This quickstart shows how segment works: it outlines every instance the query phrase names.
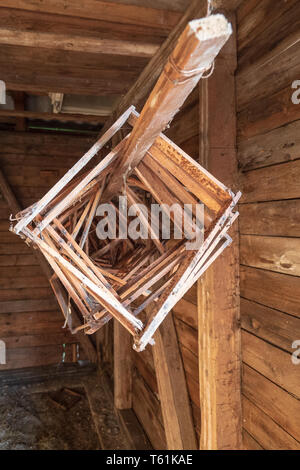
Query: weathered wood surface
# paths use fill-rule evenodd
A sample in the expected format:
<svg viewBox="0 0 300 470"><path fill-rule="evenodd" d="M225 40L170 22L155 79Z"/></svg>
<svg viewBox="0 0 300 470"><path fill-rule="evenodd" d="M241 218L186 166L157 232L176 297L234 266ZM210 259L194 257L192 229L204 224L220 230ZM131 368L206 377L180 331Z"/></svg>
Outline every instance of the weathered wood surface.
<svg viewBox="0 0 300 470"><path fill-rule="evenodd" d="M160 401L161 401L162 411L167 444L168 449L196 449L197 446L189 399L183 367L181 360L177 337L172 315L170 313L155 334L155 344L153 349L155 369L157 378Z"/></svg>
<svg viewBox="0 0 300 470"><path fill-rule="evenodd" d="M300 148L300 121L295 121L285 126L274 129L268 132L251 138L244 141L239 144L238 152L239 166L242 170L246 171L262 167L266 167L272 165L298 159Z"/></svg>
<svg viewBox="0 0 300 470"><path fill-rule="evenodd" d="M300 203L299 199L289 199L291 200L274 201L270 201L258 203L244 204L239 206L240 216L239 221L241 234L286 237L300 237Z"/></svg>
<svg viewBox="0 0 300 470"><path fill-rule="evenodd" d="M264 340L290 353L291 351L291 346L295 339L295 332L299 331L300 325L300 318L292 315L288 315L283 312L263 305L253 301L241 298L241 324L243 329Z"/></svg>
<svg viewBox="0 0 300 470"><path fill-rule="evenodd" d="M248 235L242 235L240 238L240 260L241 264L254 267L296 276L300 276L300 238L273 237Z"/></svg>
<svg viewBox="0 0 300 470"><path fill-rule="evenodd" d="M42 113L38 112L28 111L6 110L2 109L0 111L0 117L4 117L9 116L19 118L33 119L40 120L56 120L62 122L75 122L98 123L102 123L106 121L106 116L102 116L82 114L57 113Z"/></svg>
<svg viewBox="0 0 300 470"><path fill-rule="evenodd" d="M59 0L50 0L46 3L41 4L38 0L34 0L29 3L25 0L3 0L0 7L5 7L43 13L47 13L77 17L94 19L129 24L148 26L159 29L163 27L169 31L174 27L181 17L180 13L169 11L163 11L152 8L138 7L134 5L129 5L118 3L111 3L103 1L93 0L88 0L83 4L78 0L66 0L63 5Z"/></svg>
<svg viewBox="0 0 300 470"><path fill-rule="evenodd" d="M254 403L276 422L288 433L300 443L300 434L298 417L300 412L300 402L293 396L287 393L278 386L265 378L265 377L246 365L243 365L243 383L244 385L243 392L246 397Z"/></svg>
<svg viewBox="0 0 300 470"><path fill-rule="evenodd" d="M299 317L300 315L300 304L299 281L298 277L288 275L250 267L241 266L240 272L241 276L241 296L245 298L262 304L269 307L280 310L289 314Z"/></svg>
<svg viewBox="0 0 300 470"><path fill-rule="evenodd" d="M122 327L118 321L114 321L114 398L114 402L116 409L123 410L132 408L132 363L131 359L132 339L130 334Z"/></svg>
<svg viewBox="0 0 300 470"><path fill-rule="evenodd" d="M263 448L271 450L300 450L300 443L297 441L281 427L259 408L254 405L251 401L244 397L243 402L243 412L245 429L253 436L256 441L262 444Z"/></svg>

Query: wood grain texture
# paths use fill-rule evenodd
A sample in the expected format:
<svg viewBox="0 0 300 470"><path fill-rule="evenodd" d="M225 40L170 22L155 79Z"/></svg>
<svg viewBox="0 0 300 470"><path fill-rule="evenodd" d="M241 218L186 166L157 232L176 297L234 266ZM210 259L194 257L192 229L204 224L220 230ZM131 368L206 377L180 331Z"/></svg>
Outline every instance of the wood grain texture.
<svg viewBox="0 0 300 470"><path fill-rule="evenodd" d="M155 344L153 347L154 361L162 410L165 431L167 444L167 449L197 449L196 440L185 376L180 354L176 332L171 312L170 312L155 334Z"/></svg>
<svg viewBox="0 0 300 470"><path fill-rule="evenodd" d="M296 336L300 334L300 319L296 317L260 304L253 301L241 298L241 324L242 328L260 338L289 352L291 351L291 346Z"/></svg>
<svg viewBox="0 0 300 470"><path fill-rule="evenodd" d="M276 201L256 203L246 204L242 204L239 206L240 218L239 216L240 230L240 234L286 237L300 237L300 199L290 200Z"/></svg>
<svg viewBox="0 0 300 470"><path fill-rule="evenodd" d="M242 235L240 238L240 260L241 264L268 270L296 276L300 276L300 239L296 238L274 237L247 235Z"/></svg>
<svg viewBox="0 0 300 470"><path fill-rule="evenodd" d="M294 161L255 170L241 175L240 180L241 189L243 193L241 200L242 203L247 202L270 201L300 198L300 186L299 182L300 170L300 160Z"/></svg>
<svg viewBox="0 0 300 470"><path fill-rule="evenodd" d="M293 351L292 347L290 353L284 351L243 330L242 336L243 360L245 364L256 370L273 382L277 384L282 388L295 396L295 397L300 398L300 389L299 372L296 365L292 363L291 356Z"/></svg>
<svg viewBox="0 0 300 470"><path fill-rule="evenodd" d="M266 449L271 450L300 450L300 443L297 441L278 425L266 414L259 408L246 398L244 396L243 401L243 407L244 425L249 434Z"/></svg>
<svg viewBox="0 0 300 470"><path fill-rule="evenodd" d="M300 401L254 370L246 365L243 365L243 394L254 403L295 439L300 442L300 432L298 418L300 411Z"/></svg>
<svg viewBox="0 0 300 470"><path fill-rule="evenodd" d="M269 307L274 308L298 317L300 316L300 302L299 281L298 277L288 275L250 267L240 266L241 284L241 296L245 298L262 304Z"/></svg>
<svg viewBox="0 0 300 470"><path fill-rule="evenodd" d="M272 165L298 159L299 158L300 144L300 122L299 120L254 137L253 137L241 142L238 147L238 154L239 166L242 171L247 171L262 167L266 167Z"/></svg>

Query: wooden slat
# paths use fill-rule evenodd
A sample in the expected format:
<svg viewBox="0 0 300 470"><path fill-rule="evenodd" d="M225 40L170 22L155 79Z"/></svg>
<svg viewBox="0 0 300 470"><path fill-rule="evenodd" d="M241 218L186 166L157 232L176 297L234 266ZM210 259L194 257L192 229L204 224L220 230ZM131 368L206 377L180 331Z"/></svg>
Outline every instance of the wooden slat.
<svg viewBox="0 0 300 470"><path fill-rule="evenodd" d="M300 331L300 319L296 317L260 304L256 302L241 298L241 324L242 328L258 337L283 349L289 353L291 350L291 346L294 341L298 331Z"/></svg>
<svg viewBox="0 0 300 470"><path fill-rule="evenodd" d="M264 449L273 450L300 450L300 443L294 439L283 429L279 426L266 414L262 410L258 408L250 401L244 397L243 400L243 408L244 424L245 428Z"/></svg>
<svg viewBox="0 0 300 470"><path fill-rule="evenodd" d="M240 168L245 171L268 166L278 163L282 163L299 158L300 143L300 139L299 135L300 131L300 121L296 121L287 125L271 131L267 133L250 138L240 143L238 149L238 156Z"/></svg>
<svg viewBox="0 0 300 470"><path fill-rule="evenodd" d="M185 377L180 355L174 322L170 312L155 334L155 344L153 348L154 360L162 411L167 444L167 449L196 449L196 441Z"/></svg>
<svg viewBox="0 0 300 470"><path fill-rule="evenodd" d="M267 202L246 204L240 204L239 209L240 215L239 220L240 230L240 234L291 237L300 237L300 199L288 200Z"/></svg>
<svg viewBox="0 0 300 470"><path fill-rule="evenodd" d="M271 51L284 38L290 36L299 38L299 3L295 0L280 3L276 9L273 8L272 0L250 0L252 1L242 3L238 13L238 22L239 26L238 30L239 58L239 68L246 68Z"/></svg>
<svg viewBox="0 0 300 470"><path fill-rule="evenodd" d="M241 202L253 202L273 200L292 199L300 197L300 187L299 183L300 173L300 160L295 161L258 169L244 174L240 179L240 183L243 194Z"/></svg>
<svg viewBox="0 0 300 470"><path fill-rule="evenodd" d="M45 120L49 121L54 120L62 122L81 122L94 123L94 124L98 123L102 123L106 121L106 116L89 115L81 114L57 113L43 113L31 111L24 111L8 110L0 109L0 117L7 117L11 116L11 117L31 119L40 120Z"/></svg>
<svg viewBox="0 0 300 470"><path fill-rule="evenodd" d="M50 345L46 346L40 346L33 348L30 347L26 348L8 349L6 353L6 365L0 365L0 370L17 369L27 367L35 367L45 365L54 364L58 365L62 363L62 356L64 351L62 345ZM65 350L66 354L65 358L65 362L73 362L72 357L72 345L67 344Z"/></svg>
<svg viewBox="0 0 300 470"><path fill-rule="evenodd" d="M300 387L299 374L298 370L291 360L292 348L290 354L243 330L242 335L242 342L243 360L247 365L256 370L273 382L296 397L300 399Z"/></svg>
<svg viewBox="0 0 300 470"><path fill-rule="evenodd" d="M50 0L46 3L41 3L37 0L33 0L29 3L25 0L3 0L0 7L6 7L24 10L78 17L89 18L119 23L141 24L155 28L165 28L168 30L172 29L180 19L181 15L176 12L158 10L151 8L139 7L132 5L126 5L95 0L86 0L84 4L79 0L65 0L64 5L58 0Z"/></svg>
<svg viewBox="0 0 300 470"><path fill-rule="evenodd" d="M286 392L253 369L244 364L243 369L243 394L254 403L295 439L300 442L300 433L298 417L300 413L300 400L298 400L293 396Z"/></svg>
<svg viewBox="0 0 300 470"><path fill-rule="evenodd" d="M248 138L262 134L300 119L300 107L292 102L292 94L294 90L291 87L291 83L287 87L275 93L261 99L252 102L242 111L238 115L238 141L240 142Z"/></svg>
<svg viewBox="0 0 300 470"><path fill-rule="evenodd" d="M39 32L9 29L2 26L0 29L0 44L19 46L26 46L30 47L82 52L86 53L120 55L138 57L152 57L159 47L159 45L145 42L136 42L128 40L104 39L100 37L87 37L83 35L71 36L66 34L62 34L43 32Z"/></svg>
<svg viewBox="0 0 300 470"><path fill-rule="evenodd" d="M140 375L136 374L133 381L133 409L142 425L154 449L158 449L162 450L167 449L167 447L164 429L162 423L162 415L159 401L146 385Z"/></svg>
<svg viewBox="0 0 300 470"><path fill-rule="evenodd" d="M241 266L240 270L241 280L240 284L241 288L241 296L245 298L282 311L298 317L300 316L300 303L299 280L297 277L254 268Z"/></svg>
<svg viewBox="0 0 300 470"><path fill-rule="evenodd" d="M300 276L300 239L298 238L273 237L249 235L242 235L240 238L240 260L241 264L296 276Z"/></svg>
<svg viewBox="0 0 300 470"><path fill-rule="evenodd" d="M299 41L290 46L286 51L263 64L253 64L245 70L237 74L237 110L241 111L253 100L261 99L282 89L290 85L300 73L300 63L299 59L300 47L300 35ZM300 12L300 8L298 4L298 16Z"/></svg>

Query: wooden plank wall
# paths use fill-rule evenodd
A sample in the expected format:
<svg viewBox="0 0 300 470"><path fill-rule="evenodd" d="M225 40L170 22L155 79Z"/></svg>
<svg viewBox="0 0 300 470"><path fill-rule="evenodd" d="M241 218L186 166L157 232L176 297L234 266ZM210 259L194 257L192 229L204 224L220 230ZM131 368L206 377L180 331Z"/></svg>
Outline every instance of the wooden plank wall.
<svg viewBox="0 0 300 470"><path fill-rule="evenodd" d="M0 339L6 342L7 354L6 365L0 365L0 370L46 365L61 362L65 350L65 362L72 361L75 353L76 338L63 328L64 320L48 282L32 252L20 238L8 231L10 211L0 192ZM0 166L17 198L20 205L25 208L35 202L68 170L89 147L94 139L84 137L12 132L0 132ZM84 359L82 351L79 358Z"/></svg>
<svg viewBox="0 0 300 470"><path fill-rule="evenodd" d="M300 3L296 0L276 2L276 9L272 0L246 0L238 10L238 68L236 80L238 119L238 144L240 172L240 184L243 195L240 211L241 300L243 370L243 415L245 447L251 449L300 449L300 430L298 417L300 413L300 365L293 365L291 358L293 341L300 340L300 163L300 105L292 104L292 82L300 77L300 52L299 31Z"/></svg>
<svg viewBox="0 0 300 470"><path fill-rule="evenodd" d="M166 449L166 443L162 415L153 359L152 347L148 345L144 352L139 353L133 352L133 408L145 431L153 447L157 449ZM173 314L186 377L196 431L199 440L200 432L199 374L198 369L197 298L196 285L195 285L173 309ZM166 134L194 158L198 158L198 143L199 123L198 100L198 87L186 101L182 109L175 118Z"/></svg>

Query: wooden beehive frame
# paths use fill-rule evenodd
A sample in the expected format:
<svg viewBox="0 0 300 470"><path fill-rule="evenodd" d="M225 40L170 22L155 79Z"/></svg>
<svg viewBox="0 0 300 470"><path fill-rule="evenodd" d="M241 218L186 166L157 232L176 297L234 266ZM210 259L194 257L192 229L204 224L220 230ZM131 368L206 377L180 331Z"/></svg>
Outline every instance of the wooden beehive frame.
<svg viewBox="0 0 300 470"><path fill-rule="evenodd" d="M199 19L188 26L164 70L165 74L158 82L157 86L161 93L166 87L174 94L178 85L180 98L173 110L170 103L157 103L157 90L154 89L140 116L131 106L92 147L40 201L16 215L17 223L12 230L41 251L66 290L70 299L82 315L84 322L80 328L91 335L112 318L117 320L134 336L134 348L139 351L152 341L153 335L167 314L194 283L231 242L227 232L239 213L232 213L240 194L235 195L227 188L160 132L195 85L229 36L227 25L216 15L224 30L215 35L211 33L212 22ZM130 206L139 202L141 197L146 196L160 204L205 204L204 241L198 250L186 251L185 241L153 239L141 241L115 239L108 243L95 239L94 222L97 206L103 200L111 204L120 192L126 196ZM100 150L122 129L130 125L134 128L93 168L83 174L83 169ZM184 70L181 55L175 64L178 51L184 50L187 58L185 66L191 68L190 58L192 51L203 48L207 39L209 54L198 69L188 73ZM151 304L152 312L145 325L137 316ZM156 114L155 106L165 106L168 111L151 126ZM142 221L148 233L152 230L146 218ZM199 28L204 30L202 43L197 36ZM185 44L192 46L190 54L186 54ZM182 74L185 80L179 80L178 75Z"/></svg>

